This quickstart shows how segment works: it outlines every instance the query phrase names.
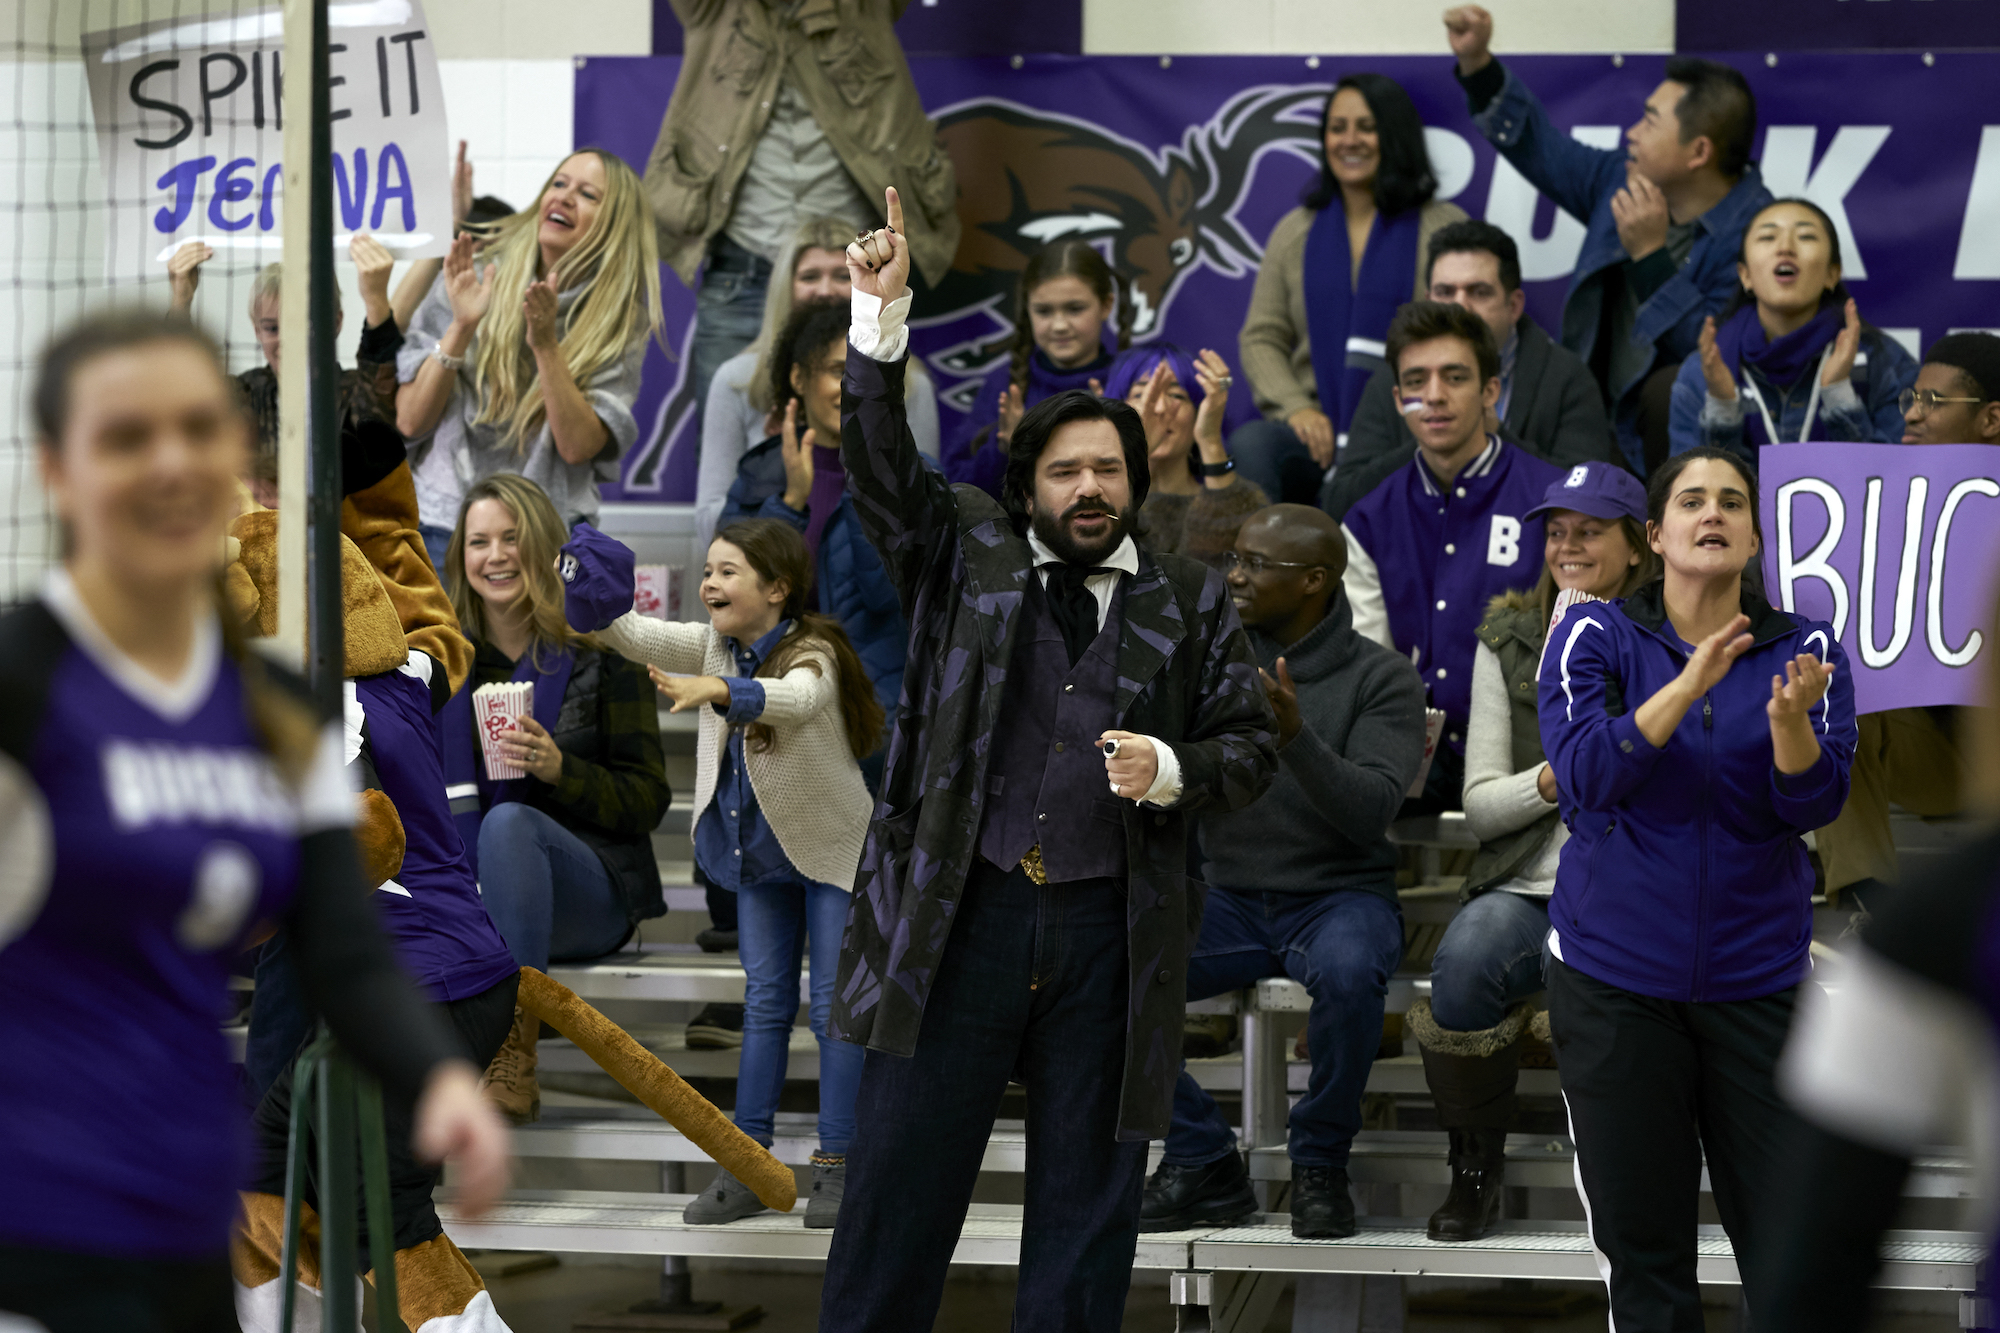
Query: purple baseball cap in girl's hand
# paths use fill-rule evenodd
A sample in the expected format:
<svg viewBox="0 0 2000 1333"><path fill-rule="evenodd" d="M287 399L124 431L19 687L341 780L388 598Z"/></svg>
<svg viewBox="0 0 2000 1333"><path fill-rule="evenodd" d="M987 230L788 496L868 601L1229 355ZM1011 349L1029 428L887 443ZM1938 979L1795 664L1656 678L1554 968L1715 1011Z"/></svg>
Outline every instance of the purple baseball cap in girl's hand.
<svg viewBox="0 0 2000 1333"><path fill-rule="evenodd" d="M578 522L572 529L571 540L561 548L557 567L565 589L565 618L572 629L580 633L591 633L605 628L634 607L636 558L631 549L585 522Z"/></svg>

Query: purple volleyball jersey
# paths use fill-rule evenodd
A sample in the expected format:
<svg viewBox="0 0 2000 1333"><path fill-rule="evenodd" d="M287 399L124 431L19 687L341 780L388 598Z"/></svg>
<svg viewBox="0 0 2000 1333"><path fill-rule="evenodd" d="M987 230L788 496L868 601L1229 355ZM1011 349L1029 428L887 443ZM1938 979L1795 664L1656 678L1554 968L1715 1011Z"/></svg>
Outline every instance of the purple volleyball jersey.
<svg viewBox="0 0 2000 1333"><path fill-rule="evenodd" d="M170 685L146 675L107 643L60 577L44 598L70 640L51 653L39 705L1 698L11 744L0 756L0 1034L0 1244L135 1257L190 1258L221 1254L247 1164L248 1137L238 1078L220 1029L230 966L258 924L280 915L296 892L301 834L352 823L354 806L334 732L323 738L312 771L296 793L281 780L248 723L241 676L221 652L217 626L205 626L183 680Z"/></svg>
<svg viewBox="0 0 2000 1333"><path fill-rule="evenodd" d="M411 667L354 680L348 704L348 733L364 735L382 790L398 810L407 844L399 873L375 892L375 901L400 960L435 1001L452 1001L478 994L516 974L519 968L485 909L450 808L442 766L440 725L433 713L425 670L442 670L413 654Z"/></svg>

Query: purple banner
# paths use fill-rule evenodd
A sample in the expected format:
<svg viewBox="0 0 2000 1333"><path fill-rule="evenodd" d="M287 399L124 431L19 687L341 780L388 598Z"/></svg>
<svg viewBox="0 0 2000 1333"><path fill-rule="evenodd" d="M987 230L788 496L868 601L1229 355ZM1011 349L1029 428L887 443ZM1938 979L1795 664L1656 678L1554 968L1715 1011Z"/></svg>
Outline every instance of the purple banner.
<svg viewBox="0 0 2000 1333"><path fill-rule="evenodd" d="M1900 707L1986 703L1984 659L1990 650L2000 569L2000 447L1981 445L1922 446L1822 443L1763 447L1759 462L1766 588L1774 604L1832 624L1853 671L1857 713Z"/></svg>
<svg viewBox="0 0 2000 1333"><path fill-rule="evenodd" d="M1553 331L1583 233L1498 157L1471 123L1448 58L1108 57L1029 56L1021 59L913 59L914 78L958 167L964 240L949 278L921 295L912 343L938 379L947 432L975 395L981 375L1004 362L1013 282L1027 256L1050 238L1080 234L1101 245L1133 290L1138 338L1214 348L1232 361L1264 239L1315 172L1317 107L1334 77L1374 69L1403 83L1424 117L1441 196L1509 231L1520 245L1531 316ZM1914 56L1798 55L1747 70L1760 99L1759 160L1775 194L1810 194L1836 220L1847 277L1864 317L1916 350L1952 328L2000 324L2000 124L1982 127L1975 108L1990 101L1991 58L1941 53L1929 66ZM1539 56L1507 61L1544 99L1557 125L1590 143L1614 147L1663 73L1665 57ZM675 57L591 58L575 75L577 143L606 146L643 170L679 66ZM691 498L697 447L682 366L651 352L640 410L642 440L625 462L623 496L636 500ZM693 318L693 296L669 275L666 289L669 341L682 347ZM1238 421L1254 411L1241 384L1231 412Z"/></svg>
<svg viewBox="0 0 2000 1333"><path fill-rule="evenodd" d="M1004 5L990 0L911 0L894 26L906 56L960 56L1082 52L1082 0L1012 0ZM683 50L683 30L670 0L653 0L653 54L678 56Z"/></svg>
<svg viewBox="0 0 2000 1333"><path fill-rule="evenodd" d="M1752 50L1762 53L1804 49L1865 51L2000 48L2000 5L1991 0L1750 0L1676 0L1676 48L1683 51Z"/></svg>

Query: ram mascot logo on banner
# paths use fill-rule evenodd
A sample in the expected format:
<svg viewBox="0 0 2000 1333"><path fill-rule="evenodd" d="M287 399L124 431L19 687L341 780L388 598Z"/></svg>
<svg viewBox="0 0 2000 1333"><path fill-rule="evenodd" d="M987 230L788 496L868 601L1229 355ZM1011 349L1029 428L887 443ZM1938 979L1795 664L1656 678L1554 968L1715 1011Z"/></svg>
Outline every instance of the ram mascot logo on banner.
<svg viewBox="0 0 2000 1333"><path fill-rule="evenodd" d="M982 377L1006 359L1015 286L1030 255L1051 241L1074 236L1090 241L1105 253L1122 283L1121 318L1129 319L1135 342L1157 336L1181 281L1203 264L1232 279L1251 273L1262 260L1262 246L1234 221L1263 153L1276 148L1318 165L1318 123L1327 85L1255 87L1232 98L1209 121L1187 127L1180 143L1154 151L1094 123L996 98L979 98L938 112L939 139L957 165L962 239L947 279L919 296L913 324L936 333L972 319L979 330L959 341L922 352L939 378L942 402L961 412L971 407ZM693 417L684 356L679 369L683 378L659 413L653 435L627 473L628 490L657 489L668 443Z"/></svg>

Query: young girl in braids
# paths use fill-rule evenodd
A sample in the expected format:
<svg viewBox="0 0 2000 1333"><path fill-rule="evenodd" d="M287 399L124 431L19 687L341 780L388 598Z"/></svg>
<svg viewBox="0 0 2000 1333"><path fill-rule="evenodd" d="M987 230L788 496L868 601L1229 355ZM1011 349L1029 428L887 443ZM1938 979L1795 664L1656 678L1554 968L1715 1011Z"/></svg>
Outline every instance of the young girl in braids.
<svg viewBox="0 0 2000 1333"><path fill-rule="evenodd" d="M1011 432L1027 407L1064 390L1087 389L1100 393L1114 353L1129 346L1130 313L1109 265L1096 249L1078 238L1050 243L1030 257L1018 281L1013 318L1015 329L1008 366L990 374L957 435L945 444L939 461L950 481L971 483L998 497ZM1115 348L1106 348L1105 331L1115 307L1119 314Z"/></svg>

